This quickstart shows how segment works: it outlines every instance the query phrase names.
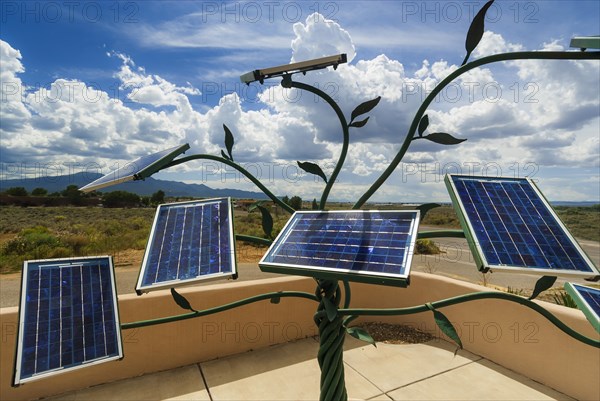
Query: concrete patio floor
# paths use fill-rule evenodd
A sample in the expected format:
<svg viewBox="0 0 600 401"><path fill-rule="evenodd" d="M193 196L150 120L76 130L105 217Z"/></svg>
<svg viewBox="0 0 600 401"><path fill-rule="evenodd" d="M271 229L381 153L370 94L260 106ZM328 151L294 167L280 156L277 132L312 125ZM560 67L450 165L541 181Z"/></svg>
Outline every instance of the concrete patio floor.
<svg viewBox="0 0 600 401"><path fill-rule="evenodd" d="M565 395L481 357L462 350L454 355L455 346L442 340L435 340L422 344L392 344L378 343L376 348L347 336L344 355L346 385L349 399L390 400L573 400ZM314 337L278 345L228 357L75 391L51 398L52 400L318 400L320 371L316 357L319 342Z"/></svg>

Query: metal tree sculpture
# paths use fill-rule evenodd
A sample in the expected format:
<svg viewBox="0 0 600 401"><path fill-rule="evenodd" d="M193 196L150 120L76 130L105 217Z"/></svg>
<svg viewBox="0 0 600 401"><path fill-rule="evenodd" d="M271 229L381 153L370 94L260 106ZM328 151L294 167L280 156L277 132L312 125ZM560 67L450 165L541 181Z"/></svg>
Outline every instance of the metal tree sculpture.
<svg viewBox="0 0 600 401"><path fill-rule="evenodd" d="M319 330L320 342L318 360L321 371L321 400L347 400L347 395L344 380L343 353L344 338L347 333L357 338L374 344L373 340L365 330L348 326L357 316L381 316L404 315L431 311L436 323L444 333L462 347L460 339L451 323L438 309L470 301L485 299L501 299L521 304L539 313L568 335L586 344L599 348L600 341L585 336L571 329L543 308L527 299L511 294L495 292L482 292L465 295L412 307L396 309L350 309L350 284L341 274L339 280L323 279L318 278L315 294L294 291L263 294L206 310L195 310L183 296L172 290L173 297L179 306L192 311L181 315L145 321L122 324L122 330L198 317L220 312L251 303L269 299L274 303L285 297L298 297L319 302L313 319ZM371 186L353 205L353 209L360 209L389 177L401 161L413 141L426 140L443 145L457 145L466 140L444 132L427 133L429 118L426 112L433 99L450 83L459 76L475 68L500 61L533 59L544 60L600 60L600 52L563 52L529 51L497 54L469 62L470 56L479 43L483 35L485 14L493 2L492 0L485 4L474 18L468 31L465 45L466 55L461 66L440 82L425 99L415 114L398 152L392 161ZM293 72L276 72L254 77L259 81L277 76L282 77L281 85L285 88L294 88L312 93L325 101L334 111L341 126L343 142L339 157L331 176L327 177L319 165L309 162L298 162L298 166L306 172L321 177L325 183L319 204L319 210L326 210L328 197L346 159L349 142L349 129L365 127L370 117L363 117L378 105L380 97L363 102L352 111L349 122L335 101L323 91L310 85L292 80L292 73L305 71L316 68L300 68ZM224 124L225 147L220 156L200 154L180 158L172 161L162 168L171 167L194 160L202 159L217 161L237 170L251 181L277 205L289 213L294 213L294 209L280 199L248 171L234 160L233 151L235 142L233 132ZM238 240L265 245L272 244L273 220L267 208L259 203L252 207L260 211L265 238L236 234ZM417 238L454 237L464 237L463 230L445 230L433 232L420 232ZM539 280L533 297L553 285L552 278L544 277ZM428 203L418 206L422 216L438 204ZM324 68L322 62L317 68Z"/></svg>

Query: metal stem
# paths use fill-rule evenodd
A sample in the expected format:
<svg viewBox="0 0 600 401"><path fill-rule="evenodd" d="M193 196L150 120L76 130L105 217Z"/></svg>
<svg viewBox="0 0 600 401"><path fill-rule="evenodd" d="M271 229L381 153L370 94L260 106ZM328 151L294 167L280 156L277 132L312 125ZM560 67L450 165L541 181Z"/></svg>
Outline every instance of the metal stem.
<svg viewBox="0 0 600 401"><path fill-rule="evenodd" d="M417 129L419 123L426 110L429 105L441 91L446 86L459 76L470 70L486 64L502 61L526 59L567 60L587 60L600 59L600 52L557 52L535 51L524 51L498 54L482 58L468 63L460 67L441 81L425 99L419 108L412 121L411 125L404 141L399 151L391 163L381 175L353 206L353 209L358 209L372 196L394 171L406 153Z"/></svg>
<svg viewBox="0 0 600 401"><path fill-rule="evenodd" d="M437 230L433 231L426 231L418 232L417 239L421 239L436 238L446 237L465 238L465 233L461 230Z"/></svg>
<svg viewBox="0 0 600 401"><path fill-rule="evenodd" d="M271 245L272 241L267 239L258 237L240 234L236 234L235 236L236 240L238 240L250 243L254 243L260 245L264 245L268 246Z"/></svg>
<svg viewBox="0 0 600 401"><path fill-rule="evenodd" d="M323 91L317 88L300 82L292 81L290 77L286 77L282 82L282 86L290 88L292 87L310 92L318 96L327 102L335 112L341 124L343 133L343 140L342 149L334 170L325 187L320 202L320 210L324 210L326 205L327 199L332 187L338 176L345 161L349 145L349 128L345 117L342 111L335 101L327 94Z"/></svg>
<svg viewBox="0 0 600 401"><path fill-rule="evenodd" d="M278 205L292 215L295 211L293 208L282 201L263 185L260 181L241 166L234 162L218 156L203 154L196 154L180 158L173 161L163 168L165 169L194 160L203 159L212 160L223 163L234 168L243 174L255 184L264 193Z"/></svg>
<svg viewBox="0 0 600 401"><path fill-rule="evenodd" d="M471 301L486 299L501 299L506 300L520 304L534 310L543 316L558 328L571 337L579 341L600 349L600 341L588 337L570 328L551 313L538 304L527 299L513 294L498 292L478 292L458 296L430 303L434 308L438 309ZM352 316L389 316L406 315L430 311L426 305L420 305L411 307L401 308L377 309L339 309L337 314Z"/></svg>
<svg viewBox="0 0 600 401"><path fill-rule="evenodd" d="M272 292L258 295L200 311L196 311L188 313L166 317L148 320L126 323L121 324L121 329L124 330L149 326L167 323L189 319L217 313L263 300L293 297L308 299L314 301L319 301L315 295L306 292L296 291L284 291L280 292Z"/></svg>
<svg viewBox="0 0 600 401"><path fill-rule="evenodd" d="M341 300L341 292L337 281L333 280L318 280L317 288L315 295L320 302L317 311L314 316L315 322L319 329L319 339L320 345L317 358L321 369L320 392L320 401L343 401L347 400L347 392L345 386L345 382L343 358L343 347L345 336L345 329L343 323L343 315L337 314L331 321L328 316L326 303L330 303L337 311Z"/></svg>

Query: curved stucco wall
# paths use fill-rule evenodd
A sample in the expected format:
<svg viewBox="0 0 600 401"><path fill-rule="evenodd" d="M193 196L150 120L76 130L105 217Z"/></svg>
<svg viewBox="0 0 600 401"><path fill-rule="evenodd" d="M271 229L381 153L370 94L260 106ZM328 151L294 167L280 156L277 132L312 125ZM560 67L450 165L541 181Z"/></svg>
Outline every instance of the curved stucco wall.
<svg viewBox="0 0 600 401"><path fill-rule="evenodd" d="M0 309L2 333L0 364L0 398L4 400L40 398L76 389L222 357L314 335L316 331L312 318L317 303L305 299L285 298L278 304L263 301L217 314L183 321L123 331L125 359L103 364L23 385L17 388L11 387L16 337L17 307ZM483 300L442 309L460 333L463 344L466 349L555 389L578 399L600 399L600 386L594 385L600 376L600 350L575 341L563 333L534 311L514 303L500 300ZM359 284L352 285L352 307L401 307L417 305L475 291L489 290L479 286L430 274L412 273L410 286L406 289ZM292 290L314 292L314 280L305 278L286 277L271 279L185 288L180 290L196 309L208 308L266 292ZM173 301L167 290L141 296L129 295L118 297L122 323L184 313ZM580 311L544 303L545 307L573 328L591 337L599 338ZM367 319L408 324L441 336L434 323L430 312L406 316Z"/></svg>

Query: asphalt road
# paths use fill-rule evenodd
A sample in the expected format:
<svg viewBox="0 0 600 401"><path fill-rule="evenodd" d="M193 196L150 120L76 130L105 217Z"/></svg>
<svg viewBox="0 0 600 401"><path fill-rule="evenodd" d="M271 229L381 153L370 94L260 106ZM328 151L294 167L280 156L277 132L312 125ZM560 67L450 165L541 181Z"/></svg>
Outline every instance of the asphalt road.
<svg viewBox="0 0 600 401"><path fill-rule="evenodd" d="M412 271L428 272L458 279L474 283L483 284L483 276L477 269L465 239L451 238L440 238L434 240L440 247L443 252L437 255L417 255L413 258ZM487 274L487 284L498 287L530 291L539 277L531 274L518 274L495 272ZM17 306L19 301L20 285L20 274L0 275L0 307ZM133 294L138 275L139 267L115 267L118 294ZM261 272L256 263L238 263L238 280L243 281L260 279L281 276L277 274ZM600 243L583 240L579 242L596 266L600 266ZM562 288L565 281L586 283L583 279L559 278L554 287ZM210 281L200 285L209 285L219 281Z"/></svg>
<svg viewBox="0 0 600 401"><path fill-rule="evenodd" d="M434 240L443 252L436 255L414 255L412 270L433 273L474 283L483 284L484 279L483 274L478 271L474 262L466 240L457 238L436 238ZM535 283L540 276L533 274L519 274L497 271L486 274L486 279L488 285L499 287L505 289L509 287L517 290L522 289L526 291L533 289ZM579 243L596 266L600 266L600 242L580 240ZM583 278L559 277L554 286L562 288L565 282L576 282L590 285Z"/></svg>

